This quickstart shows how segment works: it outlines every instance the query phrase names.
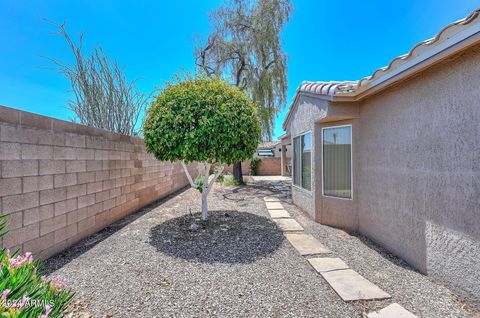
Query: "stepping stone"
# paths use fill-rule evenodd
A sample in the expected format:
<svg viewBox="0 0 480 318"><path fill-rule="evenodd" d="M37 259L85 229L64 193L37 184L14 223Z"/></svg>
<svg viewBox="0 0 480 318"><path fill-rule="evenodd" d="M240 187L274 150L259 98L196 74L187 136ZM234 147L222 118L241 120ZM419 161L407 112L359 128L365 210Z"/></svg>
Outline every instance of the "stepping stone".
<svg viewBox="0 0 480 318"><path fill-rule="evenodd" d="M283 207L281 203L279 202L265 202L267 209L283 209Z"/></svg>
<svg viewBox="0 0 480 318"><path fill-rule="evenodd" d="M327 248L315 238L311 234L297 233L289 233L285 236L293 246L301 255L305 255L322 254L331 252Z"/></svg>
<svg viewBox="0 0 480 318"><path fill-rule="evenodd" d="M275 218L289 218L291 217L289 213L285 210L283 209L281 210L268 210L269 213L272 219Z"/></svg>
<svg viewBox="0 0 480 318"><path fill-rule="evenodd" d="M314 268L319 273L332 271L337 270L349 269L348 265L339 258L309 258L308 261Z"/></svg>
<svg viewBox="0 0 480 318"><path fill-rule="evenodd" d="M418 318L418 317L407 310L397 303L393 303L377 312L372 312L367 315L368 318Z"/></svg>
<svg viewBox="0 0 480 318"><path fill-rule="evenodd" d="M303 231L303 228L296 220L292 219L280 218L278 219L273 219L274 222L279 226L282 231Z"/></svg>
<svg viewBox="0 0 480 318"><path fill-rule="evenodd" d="M363 300L382 299L391 298L391 296L353 270L349 269L342 270L337 270L325 272L319 272L335 291L344 301Z"/></svg>
<svg viewBox="0 0 480 318"><path fill-rule="evenodd" d="M280 200L276 197L264 197L264 201L267 202L279 202Z"/></svg>

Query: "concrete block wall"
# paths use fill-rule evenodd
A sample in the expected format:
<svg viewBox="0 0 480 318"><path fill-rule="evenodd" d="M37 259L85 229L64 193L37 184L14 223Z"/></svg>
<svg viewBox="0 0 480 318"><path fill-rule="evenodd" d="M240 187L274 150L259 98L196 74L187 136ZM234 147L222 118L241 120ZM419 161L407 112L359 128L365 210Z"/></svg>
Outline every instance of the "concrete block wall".
<svg viewBox="0 0 480 318"><path fill-rule="evenodd" d="M241 162L242 170L242 174L245 175L250 175L250 165L249 167L250 161L248 160ZM228 172L233 173L233 165L229 165L224 168L224 172Z"/></svg>
<svg viewBox="0 0 480 318"><path fill-rule="evenodd" d="M281 175L281 157L266 157L261 159L258 170L258 175L263 176L270 176L277 175L277 176ZM242 173L245 175L250 175L250 161L248 160L242 162ZM224 168L226 172L233 172L233 165L230 165Z"/></svg>
<svg viewBox="0 0 480 318"><path fill-rule="evenodd" d="M281 175L281 158L279 157L269 157L265 158L262 158L259 165L258 170L258 175L263 176L270 176L274 175L278 176Z"/></svg>
<svg viewBox="0 0 480 318"><path fill-rule="evenodd" d="M64 249L78 241L98 231L117 220L156 200L184 187L188 184L183 169L179 163L160 162L146 152L142 139L123 135L0 106L0 212L11 214L7 217L9 233L1 242L4 247L32 252L41 258L46 258ZM191 173L196 174L193 165Z"/></svg>

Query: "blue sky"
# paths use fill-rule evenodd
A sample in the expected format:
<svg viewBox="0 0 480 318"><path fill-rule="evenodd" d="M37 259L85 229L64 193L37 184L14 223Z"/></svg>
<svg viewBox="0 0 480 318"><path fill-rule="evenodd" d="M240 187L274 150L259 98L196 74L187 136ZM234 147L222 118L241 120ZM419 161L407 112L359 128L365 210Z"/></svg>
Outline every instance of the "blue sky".
<svg viewBox="0 0 480 318"><path fill-rule="evenodd" d="M62 76L46 68L52 65L42 56L53 57L66 62L71 62L71 55L63 39L50 33L55 29L43 19L61 22L66 20L71 34L86 31L85 49L100 44L109 55L124 66L128 79L140 79L139 86L143 91L151 91L181 69L190 70L194 68L193 50L196 37L208 35L209 29L208 13L220 5L221 0L145 1L106 0L86 1L35 1L0 0L0 104L61 119L68 119L73 116L66 107L66 101L70 98L69 84ZM288 69L289 92L288 101L292 100L296 88L302 80L355 80L368 75L377 68L385 65L394 57L405 53L416 43L432 36L445 25L463 17L480 5L478 0L437 1L433 0L413 1L339 1L299 0L293 1L294 13L283 34L285 50L289 56ZM281 125L289 104L276 119L275 138L282 134Z"/></svg>

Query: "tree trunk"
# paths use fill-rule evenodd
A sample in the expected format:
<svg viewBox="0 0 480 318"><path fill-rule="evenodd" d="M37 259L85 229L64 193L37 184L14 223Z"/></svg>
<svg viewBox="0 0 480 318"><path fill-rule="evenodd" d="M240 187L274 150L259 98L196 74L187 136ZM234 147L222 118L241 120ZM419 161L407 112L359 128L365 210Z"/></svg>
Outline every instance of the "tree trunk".
<svg viewBox="0 0 480 318"><path fill-rule="evenodd" d="M204 194L205 193L202 193L201 198L201 216L202 222L205 222L207 218L208 210L208 206L207 201L208 193Z"/></svg>
<svg viewBox="0 0 480 318"><path fill-rule="evenodd" d="M236 181L240 184L244 184L243 180L243 176L241 162L235 162L233 165L233 176Z"/></svg>

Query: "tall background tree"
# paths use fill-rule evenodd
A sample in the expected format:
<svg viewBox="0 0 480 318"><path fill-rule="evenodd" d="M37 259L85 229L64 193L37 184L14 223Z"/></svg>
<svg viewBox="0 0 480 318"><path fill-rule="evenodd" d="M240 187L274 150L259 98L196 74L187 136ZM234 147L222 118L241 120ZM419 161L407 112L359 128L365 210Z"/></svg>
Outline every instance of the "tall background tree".
<svg viewBox="0 0 480 318"><path fill-rule="evenodd" d="M282 47L281 34L284 26L289 19L292 8L290 0L227 0L224 5L211 14L212 31L204 43L197 45L195 52L196 65L209 76L220 76L248 94L256 104L262 131L262 140L266 141L272 139L275 115L286 105L287 79L287 57ZM239 182L243 182L241 164L236 162L233 168L234 176Z"/></svg>
<svg viewBox="0 0 480 318"><path fill-rule="evenodd" d="M115 60L110 59L101 47L94 48L91 54L87 55L82 51L84 34L80 34L78 43L74 42L66 30L65 23L61 24L52 23L58 28L57 34L61 35L66 41L74 57L74 63L69 64L50 58L57 70L70 81L74 98L68 101L68 106L75 114L78 121L82 124L126 135L135 135L140 131L137 125L140 116L145 109L151 96L143 93L136 87L136 81L128 81L123 70Z"/></svg>

